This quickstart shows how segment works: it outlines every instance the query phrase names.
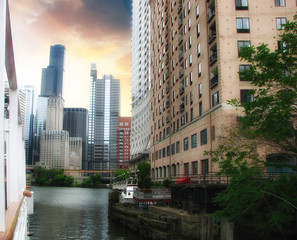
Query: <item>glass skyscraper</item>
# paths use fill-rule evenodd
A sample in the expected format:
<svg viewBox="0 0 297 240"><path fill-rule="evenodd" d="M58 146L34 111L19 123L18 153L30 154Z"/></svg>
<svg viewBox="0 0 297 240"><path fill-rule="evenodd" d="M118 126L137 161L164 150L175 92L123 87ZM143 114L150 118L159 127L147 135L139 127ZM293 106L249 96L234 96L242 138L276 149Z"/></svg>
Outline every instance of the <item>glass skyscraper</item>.
<svg viewBox="0 0 297 240"><path fill-rule="evenodd" d="M41 97L42 96L60 96L62 97L63 86L63 82L64 62L65 48L63 45L57 44L50 47L50 54L49 65L47 68L43 68L42 71L41 94L40 92Z"/></svg>
<svg viewBox="0 0 297 240"><path fill-rule="evenodd" d="M117 136L118 122L120 111L120 82L118 79L114 79L112 75L104 75L102 79L97 79L97 73L96 64L92 64L91 68L90 91L89 123L88 153L89 169L94 170L112 170L117 168L118 158L117 152L118 148Z"/></svg>

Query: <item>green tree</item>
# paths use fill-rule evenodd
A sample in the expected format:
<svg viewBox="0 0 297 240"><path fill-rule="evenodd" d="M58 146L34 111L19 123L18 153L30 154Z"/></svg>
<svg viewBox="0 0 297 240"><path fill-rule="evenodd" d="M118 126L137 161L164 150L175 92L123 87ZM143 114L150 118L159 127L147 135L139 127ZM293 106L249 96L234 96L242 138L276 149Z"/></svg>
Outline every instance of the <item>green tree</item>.
<svg viewBox="0 0 297 240"><path fill-rule="evenodd" d="M150 176L150 170L151 168L149 163L141 162L143 163L138 164L137 168L138 172L138 187L142 189L150 189L152 185L152 182Z"/></svg>
<svg viewBox="0 0 297 240"><path fill-rule="evenodd" d="M114 178L115 177L117 181L121 181L125 180L131 176L131 174L129 170L127 169L117 169L114 174Z"/></svg>

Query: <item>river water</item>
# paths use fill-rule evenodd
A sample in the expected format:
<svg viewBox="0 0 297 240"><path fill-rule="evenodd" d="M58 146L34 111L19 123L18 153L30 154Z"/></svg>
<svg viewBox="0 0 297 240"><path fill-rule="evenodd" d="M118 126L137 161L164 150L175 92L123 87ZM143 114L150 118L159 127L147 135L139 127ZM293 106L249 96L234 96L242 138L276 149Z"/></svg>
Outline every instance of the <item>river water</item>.
<svg viewBox="0 0 297 240"><path fill-rule="evenodd" d="M66 239L115 240L134 240L139 239L137 235L108 220L108 197L109 189L68 188L62 187L38 187L34 186L32 190L34 193L34 214L29 216L29 232L33 232L33 236L30 237L30 240L58 240Z"/></svg>

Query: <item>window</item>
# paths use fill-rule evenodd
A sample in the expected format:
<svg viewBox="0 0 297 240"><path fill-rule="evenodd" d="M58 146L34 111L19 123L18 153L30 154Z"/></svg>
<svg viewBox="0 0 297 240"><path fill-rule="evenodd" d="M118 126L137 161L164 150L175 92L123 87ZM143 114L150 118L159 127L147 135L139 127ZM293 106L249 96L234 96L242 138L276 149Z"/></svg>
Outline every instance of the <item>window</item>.
<svg viewBox="0 0 297 240"><path fill-rule="evenodd" d="M200 56L201 52L200 42L199 44L198 42L197 48L197 52L198 58Z"/></svg>
<svg viewBox="0 0 297 240"><path fill-rule="evenodd" d="M284 25L283 27L282 24L286 24L286 18L276 18L276 27L278 30L283 29L284 29Z"/></svg>
<svg viewBox="0 0 297 240"><path fill-rule="evenodd" d="M240 96L241 104L243 105L245 103L253 101L253 92L252 94L251 90L243 89L241 90L240 91Z"/></svg>
<svg viewBox="0 0 297 240"><path fill-rule="evenodd" d="M194 116L193 115L193 108L191 108L190 111L190 121L192 121Z"/></svg>
<svg viewBox="0 0 297 240"><path fill-rule="evenodd" d="M238 41L238 54L240 57L241 48L244 47L250 47L251 46L251 42L249 41Z"/></svg>
<svg viewBox="0 0 297 240"><path fill-rule="evenodd" d="M190 95L190 105L194 104L193 103L193 92L191 90Z"/></svg>
<svg viewBox="0 0 297 240"><path fill-rule="evenodd" d="M215 126L212 126L211 129L211 138L214 142L215 138Z"/></svg>
<svg viewBox="0 0 297 240"><path fill-rule="evenodd" d="M200 17L199 16L199 5L197 5L196 8L196 18Z"/></svg>
<svg viewBox="0 0 297 240"><path fill-rule="evenodd" d="M192 162L192 173L193 175L197 175L198 173L198 162L196 161L194 162Z"/></svg>
<svg viewBox="0 0 297 240"><path fill-rule="evenodd" d="M198 77L200 77L202 72L202 66L200 62L198 65Z"/></svg>
<svg viewBox="0 0 297 240"><path fill-rule="evenodd" d="M248 0L236 0L236 10L247 10L248 8Z"/></svg>
<svg viewBox="0 0 297 240"><path fill-rule="evenodd" d="M209 170L209 166L208 159L203 160L201 161L202 165L202 174L208 174Z"/></svg>
<svg viewBox="0 0 297 240"><path fill-rule="evenodd" d="M283 7L286 6L286 1L284 0L275 0L275 6L279 7Z"/></svg>
<svg viewBox="0 0 297 240"><path fill-rule="evenodd" d="M184 138L184 151L187 151L189 148L189 141L188 137L186 138Z"/></svg>
<svg viewBox="0 0 297 240"><path fill-rule="evenodd" d="M249 71L251 67L251 65L245 64L241 65L239 65L239 73L241 73L245 71ZM240 81L252 81L250 80L245 77L244 79L240 74Z"/></svg>
<svg viewBox="0 0 297 240"><path fill-rule="evenodd" d="M167 146L167 156L170 156L170 146Z"/></svg>
<svg viewBox="0 0 297 240"><path fill-rule="evenodd" d="M202 84L201 82L198 86L198 95L200 99L202 96Z"/></svg>
<svg viewBox="0 0 297 240"><path fill-rule="evenodd" d="M189 65L192 66L192 52L189 56Z"/></svg>
<svg viewBox="0 0 297 240"><path fill-rule="evenodd" d="M179 153L180 151L180 141L177 141L176 144L176 153Z"/></svg>
<svg viewBox="0 0 297 240"><path fill-rule="evenodd" d="M175 144L174 142L171 146L171 152L173 156L175 153Z"/></svg>
<svg viewBox="0 0 297 240"><path fill-rule="evenodd" d="M192 44L191 37L192 36L189 36L189 47L190 49Z"/></svg>
<svg viewBox="0 0 297 240"><path fill-rule="evenodd" d="M200 35L200 24L198 22L197 27L197 37L201 36Z"/></svg>
<svg viewBox="0 0 297 240"><path fill-rule="evenodd" d="M214 107L219 104L219 92L217 92L213 94L212 97L212 106Z"/></svg>
<svg viewBox="0 0 297 240"><path fill-rule="evenodd" d="M188 176L189 174L189 163L185 163L184 166L185 175Z"/></svg>
<svg viewBox="0 0 297 240"><path fill-rule="evenodd" d="M187 32L187 25L185 25L184 28L184 34L188 33Z"/></svg>
<svg viewBox="0 0 297 240"><path fill-rule="evenodd" d="M281 50L285 49L286 45L286 43L282 41L278 41L278 50Z"/></svg>
<svg viewBox="0 0 297 240"><path fill-rule="evenodd" d="M190 0L188 3L188 12L190 12L191 5L190 4Z"/></svg>
<svg viewBox="0 0 297 240"><path fill-rule="evenodd" d="M165 154L166 152L164 147L162 150L163 155L162 153L163 157L163 159L166 155Z"/></svg>
<svg viewBox="0 0 297 240"><path fill-rule="evenodd" d="M191 27L191 18L189 18L188 21L188 28L190 31Z"/></svg>
<svg viewBox="0 0 297 240"><path fill-rule="evenodd" d="M197 134L193 134L191 137L191 148L196 148L197 146Z"/></svg>
<svg viewBox="0 0 297 240"><path fill-rule="evenodd" d="M200 101L199 104L199 116L201 116L203 112L202 105L202 101Z"/></svg>
<svg viewBox="0 0 297 240"><path fill-rule="evenodd" d="M200 141L201 145L203 145L207 144L207 129L205 129L201 131L200 134Z"/></svg>
<svg viewBox="0 0 297 240"><path fill-rule="evenodd" d="M237 32L240 33L249 33L250 31L249 22L249 18L237 18Z"/></svg>
<svg viewBox="0 0 297 240"><path fill-rule="evenodd" d="M192 85L193 81L192 73L191 71L189 77L190 75L190 85Z"/></svg>

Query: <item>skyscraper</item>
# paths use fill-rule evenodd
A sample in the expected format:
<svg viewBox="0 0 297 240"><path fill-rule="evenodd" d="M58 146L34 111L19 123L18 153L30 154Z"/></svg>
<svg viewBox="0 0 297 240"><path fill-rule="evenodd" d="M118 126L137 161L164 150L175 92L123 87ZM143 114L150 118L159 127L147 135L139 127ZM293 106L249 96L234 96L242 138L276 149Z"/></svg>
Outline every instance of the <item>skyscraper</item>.
<svg viewBox="0 0 297 240"><path fill-rule="evenodd" d="M138 163L142 161L149 161L150 135L150 57L150 15L149 0L133 0L132 13L132 112L131 135L131 156L129 164L129 168L135 172Z"/></svg>
<svg viewBox="0 0 297 240"><path fill-rule="evenodd" d="M57 44L50 47L50 54L49 65L47 68L43 68L42 71L42 75L41 90L40 95L43 96L61 96L62 98L63 86L63 82L64 62L65 48L63 45Z"/></svg>
<svg viewBox="0 0 297 240"><path fill-rule="evenodd" d="M131 123L131 117L119 117L118 130L118 168L120 169L129 167L130 151L130 143Z"/></svg>
<svg viewBox="0 0 297 240"><path fill-rule="evenodd" d="M112 75L103 75L103 79L97 79L97 73L96 64L92 64L91 68L90 91L89 123L88 153L89 169L98 170L112 170L117 168L118 158L117 152L118 148L117 136L118 124L118 120L120 112L120 80L114 79Z"/></svg>
<svg viewBox="0 0 297 240"><path fill-rule="evenodd" d="M63 126L63 130L65 130L69 132L69 136L71 141L71 138L81 138L82 152L82 157L80 165L81 165L83 169L88 169L87 160L87 145L88 123L88 110L83 108L64 108Z"/></svg>

